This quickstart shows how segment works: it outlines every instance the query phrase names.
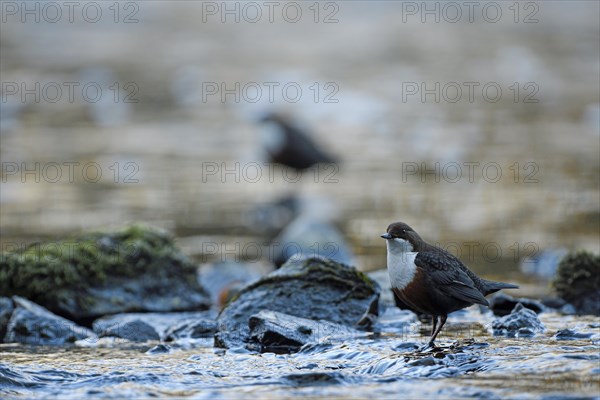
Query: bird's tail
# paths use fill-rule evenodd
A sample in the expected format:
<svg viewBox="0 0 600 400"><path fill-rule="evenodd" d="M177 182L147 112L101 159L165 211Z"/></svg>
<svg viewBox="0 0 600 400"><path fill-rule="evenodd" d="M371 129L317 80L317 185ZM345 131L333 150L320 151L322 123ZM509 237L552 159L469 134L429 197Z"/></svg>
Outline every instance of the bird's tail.
<svg viewBox="0 0 600 400"><path fill-rule="evenodd" d="M485 280L484 283L485 292L484 295L488 295L489 294L494 293L502 289L515 289L519 288L519 286L514 284L499 282L489 281Z"/></svg>

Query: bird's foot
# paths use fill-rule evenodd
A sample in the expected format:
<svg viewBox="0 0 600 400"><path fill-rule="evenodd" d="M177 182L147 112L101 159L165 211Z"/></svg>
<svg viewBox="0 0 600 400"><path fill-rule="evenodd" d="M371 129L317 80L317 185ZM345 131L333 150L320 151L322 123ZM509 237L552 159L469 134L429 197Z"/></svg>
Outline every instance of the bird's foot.
<svg viewBox="0 0 600 400"><path fill-rule="evenodd" d="M434 342L430 342L425 345L419 348L418 351L421 353L426 353L435 352L441 350L441 348L437 346L436 346Z"/></svg>

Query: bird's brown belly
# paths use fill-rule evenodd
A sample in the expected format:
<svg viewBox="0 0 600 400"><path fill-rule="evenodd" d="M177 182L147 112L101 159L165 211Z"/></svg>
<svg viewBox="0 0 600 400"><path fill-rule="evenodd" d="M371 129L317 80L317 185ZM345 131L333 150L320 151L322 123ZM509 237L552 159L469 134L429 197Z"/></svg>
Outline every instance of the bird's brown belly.
<svg viewBox="0 0 600 400"><path fill-rule="evenodd" d="M421 290L410 290L408 286L406 289L401 290L393 288L394 293L398 296L398 298L408 306L413 312L423 313L431 315L441 315L445 313L440 313L430 297L425 291Z"/></svg>
<svg viewBox="0 0 600 400"><path fill-rule="evenodd" d="M467 303L458 302L454 299L445 295L437 288L432 286L430 282L425 277L422 271L418 270L413 279L404 289L392 288L395 294L412 310L416 312L432 315L444 315L462 308L468 305Z"/></svg>

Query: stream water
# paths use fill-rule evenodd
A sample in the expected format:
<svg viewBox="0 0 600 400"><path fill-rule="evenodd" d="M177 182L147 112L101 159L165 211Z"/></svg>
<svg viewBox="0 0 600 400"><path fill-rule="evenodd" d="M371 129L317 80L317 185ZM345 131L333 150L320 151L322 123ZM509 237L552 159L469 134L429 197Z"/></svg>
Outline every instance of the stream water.
<svg viewBox="0 0 600 400"><path fill-rule="evenodd" d="M3 93L1 123L0 243L2 251L79 232L139 222L172 230L185 253L203 264L228 255L229 249L262 240L248 214L255 207L290 193L328 201L327 216L336 223L354 252L357 269L368 271L385 267L385 248L379 235L391 221L404 220L429 240L466 254L471 247L477 251L467 264L488 278L521 284L522 291L510 294L536 296L549 295L548 284L518 273L522 259L546 249L566 248L599 251L600 180L599 3L594 1L500 2L502 20L490 24L478 10L473 23L466 20L468 2L450 2L464 8L460 22L422 22L420 14L406 14L405 4L419 6L425 2L357 1L323 3L319 19L336 10L336 24L315 23L312 2L301 2L305 18L294 25L280 18L273 23L221 22L220 15L204 15L206 2L216 7L225 2L149 1L121 3L118 15L112 2L92 2L103 9L104 20L93 24L77 15L77 23L21 20L20 14L3 14L0 39L2 82L65 88L63 98L50 102L53 92L39 92L41 100ZM380 332L352 338L332 336L290 355L215 349L211 340L136 345L120 342L79 343L71 347L37 347L0 343L0 397L5 398L236 398L342 397L347 398L600 398L600 327L598 317L540 314L547 331L532 338L493 337L489 328L493 317L475 308L451 316L439 340L444 351L421 353L414 347L423 343L429 330L397 310L383 315ZM259 147L256 113L274 108L288 113L313 132L314 139L342 160L334 181L325 182L325 173L292 183L280 176L246 179L244 167L256 161ZM273 81L299 84L306 94L301 101L222 101L218 95L203 100L203 83L229 84ZM463 84L476 81L479 85L496 84L503 90L502 100L491 102L478 90L475 100L443 101L402 96L405 85ZM75 102L67 99L67 82L98 83L109 95L97 102L86 101L77 90ZM335 104L313 99L315 86L328 96L328 83L338 87ZM554 334L566 328L591 335L586 339L558 340ZM232 175L206 174L205 164L239 171ZM485 175L484 165L499 167L500 177ZM205 244L217 244L220 253L206 257ZM501 252L489 254L480 251L490 244ZM85 168L91 165L102 175L98 179ZM467 165L478 165L472 180ZM133 94L135 102L125 102L122 97ZM455 165L462 166L460 179L455 174ZM24 2L2 2L19 8ZM124 25L123 17L138 21ZM537 102L523 101L532 94ZM537 22L522 23L526 16Z"/></svg>
<svg viewBox="0 0 600 400"><path fill-rule="evenodd" d="M534 338L508 338L491 336L486 328L493 317L474 308L452 315L439 341L440 350L421 352L418 348L424 344L426 333L418 322L409 323L407 313L392 309L382 316L381 331L351 338L334 336L324 337L317 343L305 346L297 354L250 353L242 349L213 349L211 340L206 339L164 344L148 343L134 345L114 342L82 343L72 348L29 347L11 344L1 345L0 388L3 398L82 398L86 397L121 398L127 397L144 398L165 397L206 399L215 397L236 398L292 398L298 396L317 398L328 396L352 398L484 398L488 399L525 398L597 398L600 394L600 326L596 317L567 317L554 314L541 314L541 321L546 325L547 331ZM567 327L592 336L586 339L572 340L558 340L553 336L557 331Z"/></svg>

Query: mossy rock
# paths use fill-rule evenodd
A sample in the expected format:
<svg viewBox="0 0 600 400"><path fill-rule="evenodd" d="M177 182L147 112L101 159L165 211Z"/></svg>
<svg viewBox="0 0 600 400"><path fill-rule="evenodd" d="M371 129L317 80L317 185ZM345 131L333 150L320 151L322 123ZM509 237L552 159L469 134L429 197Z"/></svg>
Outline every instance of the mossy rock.
<svg viewBox="0 0 600 400"><path fill-rule="evenodd" d="M365 314L377 312L380 287L366 275L349 266L327 259L313 257L304 259L291 258L282 267L256 282L245 287L221 312L218 319L218 332L215 337L215 346L228 348L246 346L250 335L249 322L250 317L264 310L274 311L297 317L314 320L323 320L347 326L355 327Z"/></svg>
<svg viewBox="0 0 600 400"><path fill-rule="evenodd" d="M552 284L558 295L573 305L579 314L585 314L600 315L600 256L591 253L587 251L580 251L567 254L561 261L558 267L555 279L553 280Z"/></svg>
<svg viewBox="0 0 600 400"><path fill-rule="evenodd" d="M140 311L182 311L203 310L210 306L208 295L197 281L196 266L186 258L174 244L172 237L164 231L135 225L117 232L97 232L55 242L37 243L19 251L3 253L0 259L0 296L20 295L27 298L66 318L86 323L97 317L107 314Z"/></svg>

